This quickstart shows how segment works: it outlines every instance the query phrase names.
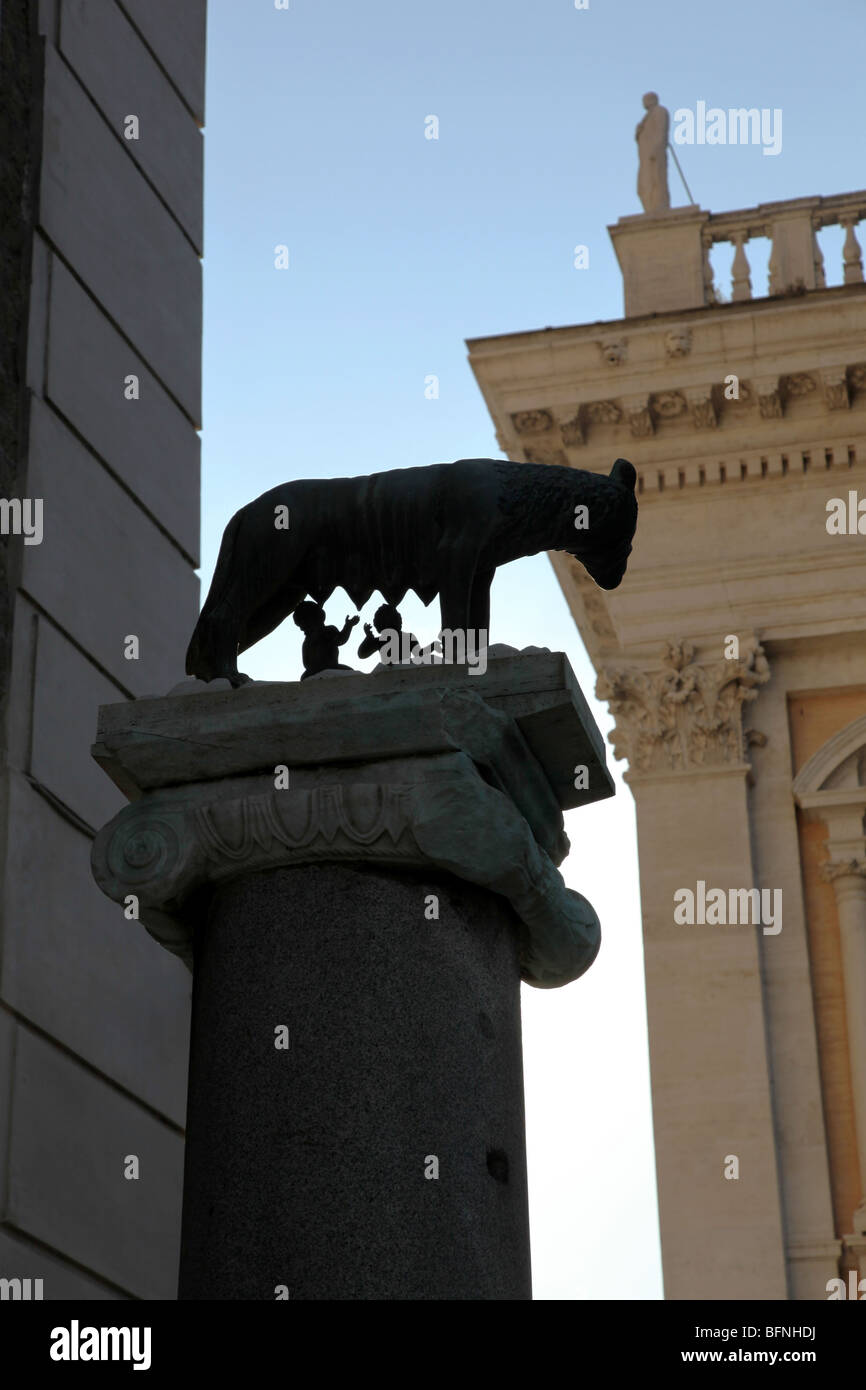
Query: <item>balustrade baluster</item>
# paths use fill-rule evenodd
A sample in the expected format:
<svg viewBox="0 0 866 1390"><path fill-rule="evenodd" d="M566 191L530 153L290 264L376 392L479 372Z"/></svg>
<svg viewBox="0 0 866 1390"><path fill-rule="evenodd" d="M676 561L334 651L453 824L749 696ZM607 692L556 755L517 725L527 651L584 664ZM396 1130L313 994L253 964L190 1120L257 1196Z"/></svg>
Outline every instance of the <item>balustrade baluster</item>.
<svg viewBox="0 0 866 1390"><path fill-rule="evenodd" d="M860 283L864 281L862 254L854 229L859 219L854 213L847 215L840 215L839 222L846 230L843 248L844 284Z"/></svg>
<svg viewBox="0 0 866 1390"><path fill-rule="evenodd" d="M749 239L746 232L733 232L729 238L735 247L735 252L731 268L732 274L732 301L748 300L752 299L752 289L749 264L744 249L744 243Z"/></svg>

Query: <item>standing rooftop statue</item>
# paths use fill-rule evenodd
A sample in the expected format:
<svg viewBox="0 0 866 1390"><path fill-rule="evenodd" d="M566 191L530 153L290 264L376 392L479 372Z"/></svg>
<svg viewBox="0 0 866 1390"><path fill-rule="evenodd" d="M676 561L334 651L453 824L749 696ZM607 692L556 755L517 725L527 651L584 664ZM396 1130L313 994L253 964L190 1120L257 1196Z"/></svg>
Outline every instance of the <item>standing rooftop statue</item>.
<svg viewBox="0 0 866 1390"><path fill-rule="evenodd" d="M648 92L642 98L646 114L637 126L635 136L638 145L639 165L637 191L646 214L657 214L671 209L667 175L667 158L669 115L667 109L659 105L657 93Z"/></svg>

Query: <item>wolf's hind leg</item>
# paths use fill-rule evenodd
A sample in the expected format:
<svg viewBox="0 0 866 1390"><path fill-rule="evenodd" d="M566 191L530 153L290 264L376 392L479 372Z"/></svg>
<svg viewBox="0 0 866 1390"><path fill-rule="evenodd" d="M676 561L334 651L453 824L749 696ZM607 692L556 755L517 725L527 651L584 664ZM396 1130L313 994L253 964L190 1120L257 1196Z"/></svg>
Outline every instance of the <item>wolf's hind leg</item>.
<svg viewBox="0 0 866 1390"><path fill-rule="evenodd" d="M208 681L221 677L228 679L234 686L250 680L237 671L238 642L238 622L232 609L220 602L201 612L188 649L186 660L186 674Z"/></svg>

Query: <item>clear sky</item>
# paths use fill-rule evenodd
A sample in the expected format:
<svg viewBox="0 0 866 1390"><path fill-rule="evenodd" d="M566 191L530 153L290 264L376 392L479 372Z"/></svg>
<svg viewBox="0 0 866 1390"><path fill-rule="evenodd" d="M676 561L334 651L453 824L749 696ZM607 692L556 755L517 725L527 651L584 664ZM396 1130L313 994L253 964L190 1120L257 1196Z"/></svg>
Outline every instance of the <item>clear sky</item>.
<svg viewBox="0 0 866 1390"><path fill-rule="evenodd" d="M862 186L864 0L653 0L591 0L583 11L570 0L292 0L285 11L270 0L209 0L206 146L202 585L209 583L223 526L237 507L285 479L354 474L474 456L499 456L492 425L466 360L465 338L620 317L622 284L606 226L638 211L634 132L644 91L654 89L670 112L705 105L781 110L782 152L764 156L760 146L677 146L694 201L713 213L786 198L838 193ZM566 817L573 848L563 872L600 912L603 952L584 979L560 991L522 991L535 1298L544 1299L654 1299L662 1295L655 1194L634 812L630 791L620 782L616 799ZM592 700L594 674L545 556L501 570L494 585L490 640L565 650L603 731L612 726L605 706ZM242 669L261 679L295 679L300 673L300 634L290 621L241 660ZM403 607L406 625L427 641L438 629L438 610L410 598ZM841 281L838 228L822 234L829 285ZM339 590L326 605L338 625L353 607ZM572 251L578 242L590 248L589 270L574 270ZM749 248L756 295L767 255ZM672 204L689 202L671 165ZM439 399L425 398L425 377L439 376ZM289 269L275 269L275 247L288 247ZM425 120L438 117L439 140L425 139ZM714 265L726 273L731 251L723 247Z"/></svg>

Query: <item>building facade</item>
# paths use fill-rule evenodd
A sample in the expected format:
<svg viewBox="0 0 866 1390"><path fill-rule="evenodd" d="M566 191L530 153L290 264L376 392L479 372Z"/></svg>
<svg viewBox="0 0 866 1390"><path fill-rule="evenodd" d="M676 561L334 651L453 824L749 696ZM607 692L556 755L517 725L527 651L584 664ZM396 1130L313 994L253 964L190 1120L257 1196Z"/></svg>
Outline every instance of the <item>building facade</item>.
<svg viewBox="0 0 866 1390"><path fill-rule="evenodd" d="M198 611L199 451L205 0L4 0L0 13L4 129L0 145L2 355L0 421L5 577L0 635L2 705L0 999L0 1276L42 1280L43 1298L173 1298L176 1293L190 980L184 968L102 895L90 875L92 835L125 801L90 758L98 705L166 690L182 675L184 648Z"/></svg>
<svg viewBox="0 0 866 1390"><path fill-rule="evenodd" d="M613 321L472 340L469 357L504 451L510 458L607 472L620 454L637 466L640 510L635 547L622 588L606 594L564 553L551 559L615 720L612 742L636 801L652 1085L665 1292L667 1299L824 1299L830 1280L853 1268L866 1275L866 481L866 288L855 228L866 215L866 191L829 198L805 198L717 215L692 207L621 219L610 231L624 278L625 316ZM833 223L846 228L838 284L828 287L818 233ZM769 285L754 297L746 246L756 236L770 239ZM731 296L717 291L708 253L717 241L733 246Z"/></svg>

